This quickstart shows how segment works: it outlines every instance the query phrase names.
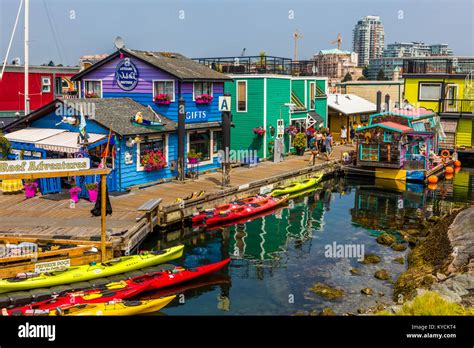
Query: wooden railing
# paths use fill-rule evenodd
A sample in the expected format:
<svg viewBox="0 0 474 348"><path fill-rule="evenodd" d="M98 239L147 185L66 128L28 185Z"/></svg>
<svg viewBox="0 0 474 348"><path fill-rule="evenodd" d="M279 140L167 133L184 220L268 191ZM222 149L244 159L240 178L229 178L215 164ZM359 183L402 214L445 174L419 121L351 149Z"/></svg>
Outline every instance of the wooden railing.
<svg viewBox="0 0 474 348"><path fill-rule="evenodd" d="M439 105L438 109L440 113L450 114L448 113L456 114L461 114L459 115L467 114L474 115L474 99L439 99Z"/></svg>

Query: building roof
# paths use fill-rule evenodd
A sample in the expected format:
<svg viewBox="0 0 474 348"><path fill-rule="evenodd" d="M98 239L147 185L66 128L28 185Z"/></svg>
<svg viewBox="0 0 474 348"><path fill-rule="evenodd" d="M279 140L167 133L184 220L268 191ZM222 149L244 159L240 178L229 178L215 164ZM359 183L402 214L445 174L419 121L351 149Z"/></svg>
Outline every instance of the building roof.
<svg viewBox="0 0 474 348"><path fill-rule="evenodd" d="M48 66L29 66L29 73L44 73L51 74L55 73L64 74L69 74L71 75L76 74L80 71L80 67ZM24 65L6 65L5 72L11 72L24 73Z"/></svg>
<svg viewBox="0 0 474 348"><path fill-rule="evenodd" d="M114 59L122 53L126 55L134 57L159 69L163 70L181 80L186 81L206 80L211 81L221 81L232 80L229 76L225 75L180 54L171 52L142 51L124 48L119 50L88 68L73 77L73 80L78 80L83 76L105 64Z"/></svg>
<svg viewBox="0 0 474 348"><path fill-rule="evenodd" d="M21 129L17 131L6 134L5 137L10 141L23 142L34 143L55 135L62 133L66 131L65 129L56 129L40 128L36 128L30 127L32 128L27 128Z"/></svg>
<svg viewBox="0 0 474 348"><path fill-rule="evenodd" d="M337 83L336 86L357 85L403 85L405 81L401 80L396 80L398 81L390 80L384 80L380 81L370 80L359 80L355 81L349 81Z"/></svg>
<svg viewBox="0 0 474 348"><path fill-rule="evenodd" d="M370 113L376 111L376 105L373 103L356 95L352 94L328 94L327 99L328 107L332 108L347 115L361 113Z"/></svg>
<svg viewBox="0 0 474 348"><path fill-rule="evenodd" d="M105 127L111 129L119 135L132 135L157 133L156 130L146 128L132 125L130 120L138 112L142 113L144 119L152 121L158 121L157 114L164 126L162 132L173 131L177 128L176 122L156 113L150 108L143 105L129 98L90 98L88 99L69 99L61 100L57 99L25 116L5 127L5 130L15 130L27 127L31 123L56 110L58 103L62 103L78 111L81 104L87 104L84 108L86 118L91 119ZM93 115L88 114L89 109L94 111Z"/></svg>
<svg viewBox="0 0 474 348"><path fill-rule="evenodd" d="M324 55L335 54L349 54L353 53L349 51L344 51L337 48L332 49L320 50L318 54Z"/></svg>
<svg viewBox="0 0 474 348"><path fill-rule="evenodd" d="M394 114L398 115L409 116L415 118L420 118L424 117L435 116L435 114L433 111L425 109L426 108L408 108L402 109L398 108L394 108L391 112Z"/></svg>
<svg viewBox="0 0 474 348"><path fill-rule="evenodd" d="M361 127L356 129L356 132L358 132L376 127L380 127L386 129L394 131L401 133L410 132L408 131L413 131L413 129L407 126L402 125L394 122L381 122L383 123L379 123L371 125L365 127Z"/></svg>

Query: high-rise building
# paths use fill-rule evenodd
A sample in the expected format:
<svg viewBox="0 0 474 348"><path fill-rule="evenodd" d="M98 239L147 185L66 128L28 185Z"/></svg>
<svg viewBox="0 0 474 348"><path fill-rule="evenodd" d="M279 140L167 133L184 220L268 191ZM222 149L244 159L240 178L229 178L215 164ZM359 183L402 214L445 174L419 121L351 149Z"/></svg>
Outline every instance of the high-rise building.
<svg viewBox="0 0 474 348"><path fill-rule="evenodd" d="M437 44L429 45L422 42L394 42L396 43L388 44L383 53L383 57L391 58L414 57L442 56L448 56L453 55L453 50L449 48L447 44Z"/></svg>
<svg viewBox="0 0 474 348"><path fill-rule="evenodd" d="M384 29L379 16L367 16L359 20L355 26L353 32L353 51L358 53L358 66L367 66L370 59L382 57L384 46Z"/></svg>

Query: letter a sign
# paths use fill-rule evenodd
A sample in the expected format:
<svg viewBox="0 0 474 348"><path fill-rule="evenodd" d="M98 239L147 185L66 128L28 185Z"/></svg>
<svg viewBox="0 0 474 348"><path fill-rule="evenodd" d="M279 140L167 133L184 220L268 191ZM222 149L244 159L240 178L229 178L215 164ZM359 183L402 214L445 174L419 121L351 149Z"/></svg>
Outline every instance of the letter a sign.
<svg viewBox="0 0 474 348"><path fill-rule="evenodd" d="M219 106L218 110L221 111L226 112L226 111L230 112L231 110L231 97L229 96L219 96L218 105Z"/></svg>

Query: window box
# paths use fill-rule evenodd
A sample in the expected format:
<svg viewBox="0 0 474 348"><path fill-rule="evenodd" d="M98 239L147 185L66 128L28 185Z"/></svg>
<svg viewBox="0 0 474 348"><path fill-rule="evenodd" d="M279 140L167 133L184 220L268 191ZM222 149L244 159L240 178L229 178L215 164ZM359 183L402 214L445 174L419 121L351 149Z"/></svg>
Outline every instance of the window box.
<svg viewBox="0 0 474 348"><path fill-rule="evenodd" d="M166 167L166 160L161 150L153 151L155 150L146 150L144 154L140 159L140 163L143 167L145 171L149 171L160 170Z"/></svg>
<svg viewBox="0 0 474 348"><path fill-rule="evenodd" d="M165 93L163 93L156 95L154 98L155 102L160 105L168 105L171 103L171 99L170 95Z"/></svg>
<svg viewBox="0 0 474 348"><path fill-rule="evenodd" d="M213 97L211 95L207 94L203 94L195 97L196 104L208 104L212 102Z"/></svg>

